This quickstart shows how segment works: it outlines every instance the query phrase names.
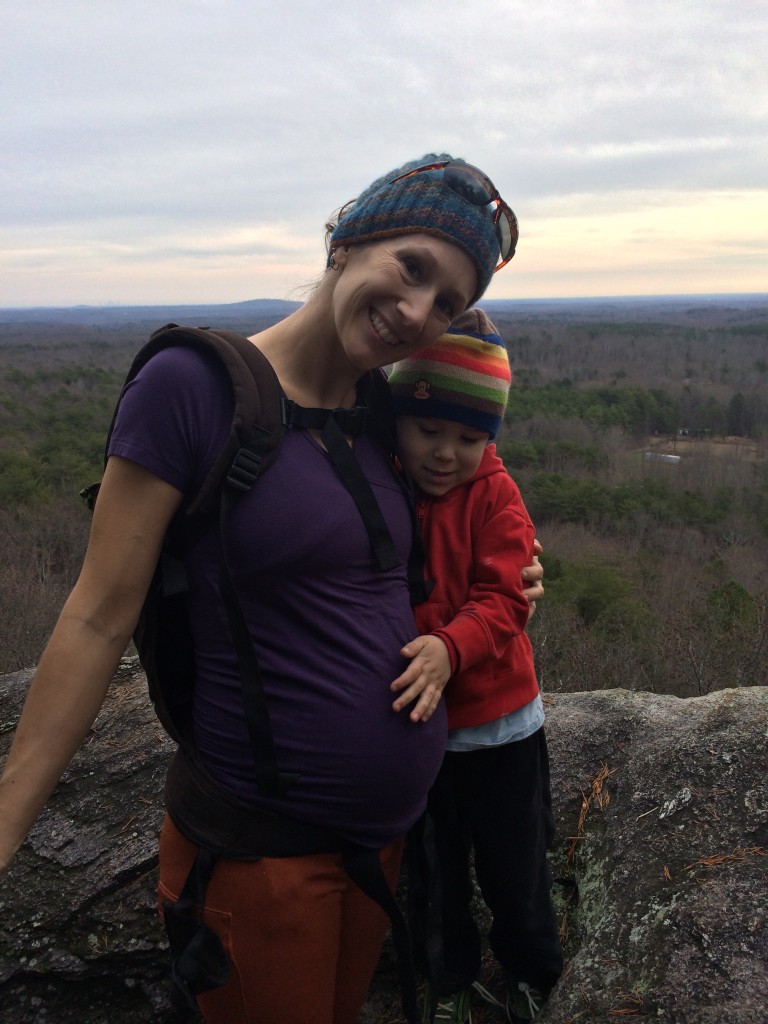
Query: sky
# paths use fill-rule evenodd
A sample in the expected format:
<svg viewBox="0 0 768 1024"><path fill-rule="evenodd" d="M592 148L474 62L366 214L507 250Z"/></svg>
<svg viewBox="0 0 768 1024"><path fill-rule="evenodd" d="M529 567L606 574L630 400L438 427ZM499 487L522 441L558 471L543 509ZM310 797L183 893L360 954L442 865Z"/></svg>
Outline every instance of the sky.
<svg viewBox="0 0 768 1024"><path fill-rule="evenodd" d="M324 268L324 225L329 215L379 175L432 151L460 156L486 171L520 219L520 243L514 260L495 277L486 295L492 299L767 292L768 283L768 2L761 0L305 0L5 0L0 18L0 307L237 302L257 298L302 299Z"/></svg>

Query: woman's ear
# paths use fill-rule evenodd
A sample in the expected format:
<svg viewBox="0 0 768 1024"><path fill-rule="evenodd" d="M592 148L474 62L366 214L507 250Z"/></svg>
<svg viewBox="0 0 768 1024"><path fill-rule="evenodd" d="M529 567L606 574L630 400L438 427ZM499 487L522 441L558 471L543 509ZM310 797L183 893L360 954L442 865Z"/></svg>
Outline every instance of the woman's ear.
<svg viewBox="0 0 768 1024"><path fill-rule="evenodd" d="M335 265L335 269L343 269L348 260L350 248L347 244L346 246L340 246L334 250L333 255Z"/></svg>

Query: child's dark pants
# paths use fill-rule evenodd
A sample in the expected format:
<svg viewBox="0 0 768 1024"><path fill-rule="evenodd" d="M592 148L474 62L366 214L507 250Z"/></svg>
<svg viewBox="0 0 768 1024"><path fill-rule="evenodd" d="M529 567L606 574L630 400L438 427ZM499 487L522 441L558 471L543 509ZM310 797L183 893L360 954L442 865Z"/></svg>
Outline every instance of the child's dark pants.
<svg viewBox="0 0 768 1024"><path fill-rule="evenodd" d="M547 993L562 972L563 963L557 923L550 896L552 880L545 853L554 835L547 747L543 728L524 740L468 752L448 752L429 797L439 873L442 951L442 994L469 987L480 971L481 939L471 908L470 852L474 848L475 873L482 895L494 918L488 938L494 954L512 981L523 981ZM414 937L420 966L426 967L426 937L418 923L426 917L419 879L413 879L416 896ZM418 866L411 857L409 869L418 873Z"/></svg>

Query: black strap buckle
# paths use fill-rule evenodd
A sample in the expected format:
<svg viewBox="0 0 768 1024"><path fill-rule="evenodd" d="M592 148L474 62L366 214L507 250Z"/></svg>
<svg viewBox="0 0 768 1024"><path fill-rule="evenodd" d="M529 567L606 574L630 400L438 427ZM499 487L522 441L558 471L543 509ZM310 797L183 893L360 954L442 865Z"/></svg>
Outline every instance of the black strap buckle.
<svg viewBox="0 0 768 1024"><path fill-rule="evenodd" d="M362 436L369 427L369 417L367 408L359 405L348 408L331 409L304 407L284 397L282 401L282 423L287 428L323 430L329 420L333 420L345 436L355 438Z"/></svg>
<svg viewBox="0 0 768 1024"><path fill-rule="evenodd" d="M342 408L333 410L331 414L344 435L354 438L361 436L366 431L367 421L367 409L362 406L355 406L350 408Z"/></svg>
<svg viewBox="0 0 768 1024"><path fill-rule="evenodd" d="M203 920L203 910L206 890L215 864L215 857L207 850L199 848L179 900L174 904L164 901L163 906L165 925L172 957L173 1002L178 1014L188 1021L197 1011L197 995L223 985L230 974L229 960L220 938Z"/></svg>
<svg viewBox="0 0 768 1024"><path fill-rule="evenodd" d="M226 477L226 482L235 489L244 492L249 491L259 476L262 456L247 448L241 448L236 453Z"/></svg>

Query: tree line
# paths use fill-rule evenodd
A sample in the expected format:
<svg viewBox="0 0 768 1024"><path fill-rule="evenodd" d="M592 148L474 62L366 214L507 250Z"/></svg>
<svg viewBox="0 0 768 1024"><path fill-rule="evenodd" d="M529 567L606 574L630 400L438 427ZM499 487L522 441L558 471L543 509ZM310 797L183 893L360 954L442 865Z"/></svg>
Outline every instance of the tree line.
<svg viewBox="0 0 768 1024"><path fill-rule="evenodd" d="M515 379L497 450L520 487L544 547L546 595L529 626L540 674L548 690L625 686L689 696L723 686L768 683L768 614L768 366L760 367L768 337L764 320L752 312L741 325L733 311L718 310L711 324L697 308L694 323L599 320L584 323L568 313L522 317L492 313L508 345ZM0 539L4 554L0 579L0 672L33 665L79 568L90 520L76 493L101 474L105 436L124 373L148 331L122 324L85 330L39 324L5 337L0 324ZM675 465L647 461L649 449L681 452Z"/></svg>
<svg viewBox="0 0 768 1024"><path fill-rule="evenodd" d="M715 396L699 394L687 386L675 393L659 388L645 389L634 387L604 386L578 387L568 378L553 380L539 386L518 372L516 378L524 378L510 393L507 414L507 422L525 421L542 414L577 418L601 427L619 426L635 437L656 434L673 434L682 430L689 436L736 436L755 439L763 436L768 429L768 396L757 390L747 392L735 391L724 401Z"/></svg>

